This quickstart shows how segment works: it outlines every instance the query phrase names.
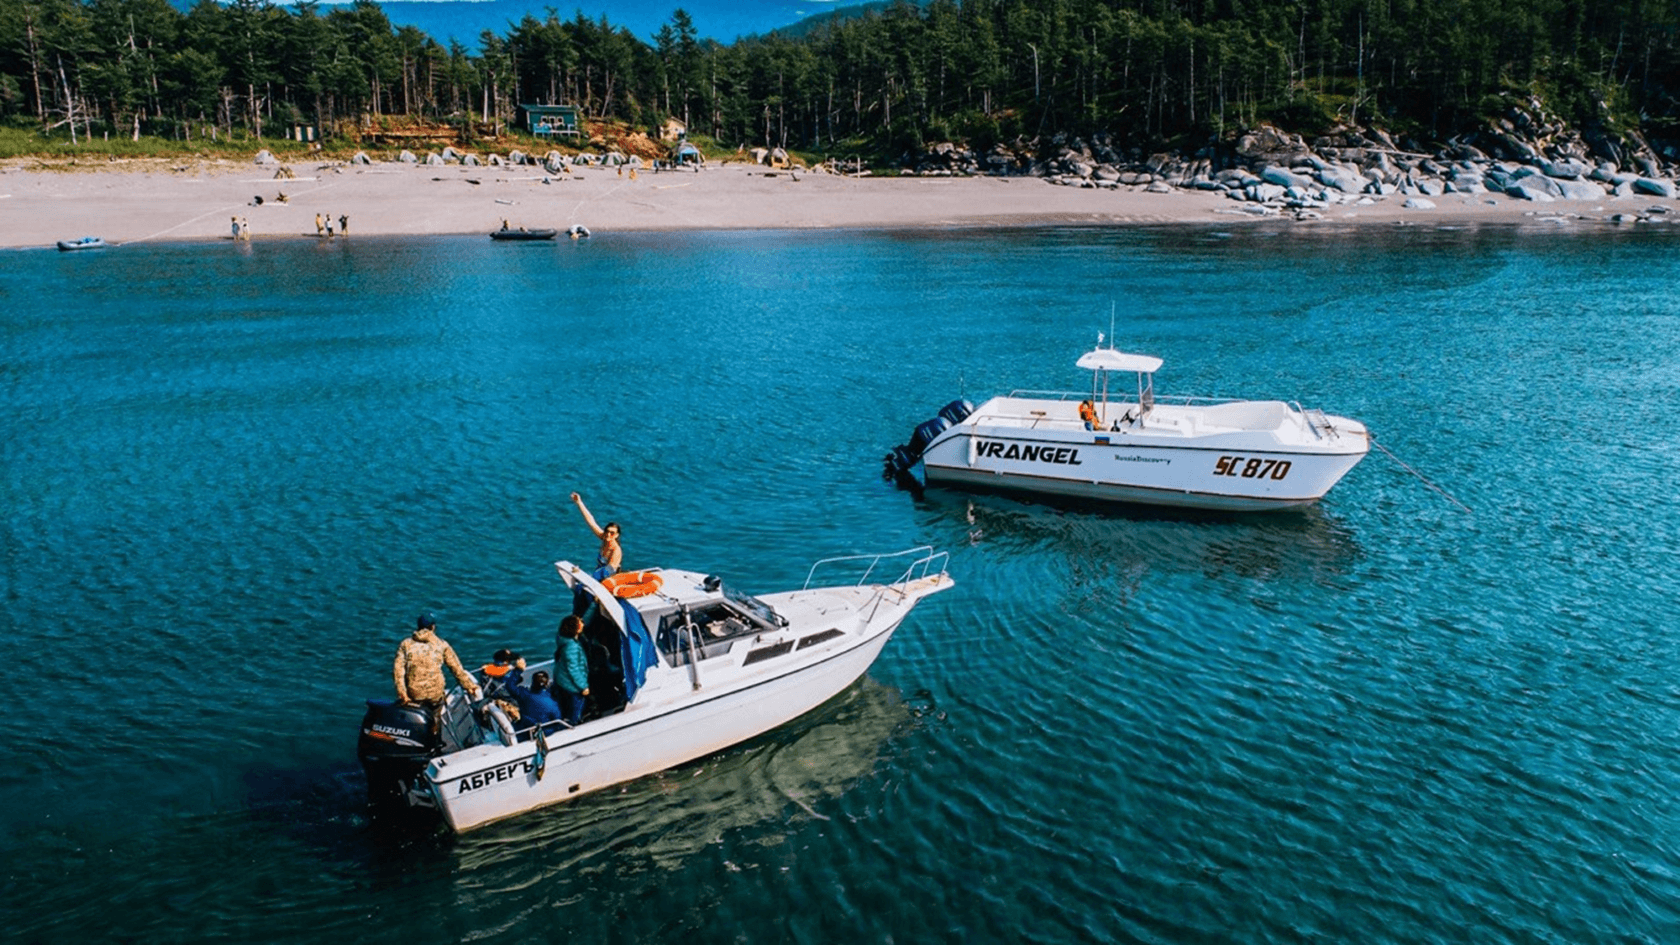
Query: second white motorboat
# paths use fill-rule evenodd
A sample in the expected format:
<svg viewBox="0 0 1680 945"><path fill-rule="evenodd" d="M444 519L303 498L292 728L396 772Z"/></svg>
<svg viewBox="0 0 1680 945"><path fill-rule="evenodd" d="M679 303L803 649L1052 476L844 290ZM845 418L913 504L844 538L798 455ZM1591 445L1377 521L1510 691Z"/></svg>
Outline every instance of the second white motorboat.
<svg viewBox="0 0 1680 945"><path fill-rule="evenodd" d="M985 401L977 410L964 400L953 401L915 430L909 443L895 448L885 459L887 476L907 476L920 461L927 483L1086 500L1236 511L1283 509L1315 503L1368 453L1371 439L1363 423L1290 402L1155 396L1153 378L1162 360L1103 347L1099 346L1078 359L1077 366L1093 372L1091 392L1018 391ZM1136 376L1135 394L1110 392L1110 379L1115 374Z"/></svg>
<svg viewBox="0 0 1680 945"><path fill-rule="evenodd" d="M812 566L803 589L752 597L698 572L659 568L598 582L581 567L562 560L555 565L570 593L563 602L585 620L584 640L590 653L591 709L577 728L559 722L520 731L492 700L475 704L459 689L449 692L434 730L423 707L369 699L357 748L374 805L436 808L458 833L671 767L752 738L805 714L844 690L864 674L912 608L925 597L954 586L944 567L948 554L923 547L890 554L825 559ZM855 584L811 586L844 566L862 574ZM527 673L552 669L552 660L526 665ZM897 573L890 581L870 582L885 567Z"/></svg>

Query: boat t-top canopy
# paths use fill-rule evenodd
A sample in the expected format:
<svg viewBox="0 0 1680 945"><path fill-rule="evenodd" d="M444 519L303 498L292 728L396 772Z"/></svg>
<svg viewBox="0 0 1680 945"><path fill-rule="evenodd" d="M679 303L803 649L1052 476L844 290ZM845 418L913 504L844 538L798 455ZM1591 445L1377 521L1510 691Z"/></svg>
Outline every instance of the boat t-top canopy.
<svg viewBox="0 0 1680 945"><path fill-rule="evenodd" d="M1125 371L1149 374L1159 369L1163 363L1162 359L1150 356L1122 352L1112 348L1097 348L1080 357L1077 362L1077 366L1084 369L1093 370Z"/></svg>

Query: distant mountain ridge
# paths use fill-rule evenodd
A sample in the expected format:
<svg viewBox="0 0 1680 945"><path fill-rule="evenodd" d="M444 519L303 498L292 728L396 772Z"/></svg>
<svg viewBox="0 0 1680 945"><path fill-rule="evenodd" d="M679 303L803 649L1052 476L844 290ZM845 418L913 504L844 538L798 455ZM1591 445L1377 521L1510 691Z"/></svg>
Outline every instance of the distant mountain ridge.
<svg viewBox="0 0 1680 945"><path fill-rule="evenodd" d="M598 2L584 4L546 3L541 0L395 0L378 4L394 25L416 27L446 47L452 37L474 51L483 30L504 34L528 14L539 19L547 18L550 8L563 20L574 20L580 11L586 18L597 21L604 15L614 27L623 27L650 44L660 27L669 22L672 12L681 8L691 16L700 36L728 44L740 37L777 31L799 36L806 20L825 21L837 15L852 15L859 7L885 8L889 2L850 3L844 0L667 0L663 3L629 5ZM338 6L348 6L344 3L323 2L318 9L323 15ZM192 0L171 0L183 12L191 8Z"/></svg>

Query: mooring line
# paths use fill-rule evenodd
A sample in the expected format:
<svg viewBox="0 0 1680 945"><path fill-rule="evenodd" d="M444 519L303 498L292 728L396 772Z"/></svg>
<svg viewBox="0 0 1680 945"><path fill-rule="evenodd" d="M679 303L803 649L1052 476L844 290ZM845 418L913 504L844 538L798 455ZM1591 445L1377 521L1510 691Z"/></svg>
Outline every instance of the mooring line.
<svg viewBox="0 0 1680 945"><path fill-rule="evenodd" d="M1398 458L1394 453L1372 438L1371 444L1420 481L1444 497L1467 513L1472 513L1472 510L1443 489Z"/></svg>

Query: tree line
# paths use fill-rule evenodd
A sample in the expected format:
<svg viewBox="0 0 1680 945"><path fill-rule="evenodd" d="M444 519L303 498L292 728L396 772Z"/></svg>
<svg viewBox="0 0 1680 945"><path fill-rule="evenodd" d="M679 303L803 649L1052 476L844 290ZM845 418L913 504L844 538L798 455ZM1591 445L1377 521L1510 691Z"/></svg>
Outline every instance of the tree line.
<svg viewBox="0 0 1680 945"><path fill-rule="evenodd" d="M1267 121L1306 131L1341 122L1397 128L1440 139L1485 120L1505 95L1535 96L1573 124L1663 132L1680 119L1680 5L1671 0L937 0L893 5L726 44L704 38L680 8L649 42L602 18L528 15L502 33L484 31L474 49L393 24L373 0L326 8L308 0L284 8L263 0L199 0L184 13L166 0L0 0L0 119L62 133L151 135L182 138L240 130L260 137L294 121L329 129L371 117L400 115L450 122L516 122L518 104L575 104L588 116L652 128L671 115L723 145L902 150L953 137L981 143L1054 132L1110 132L1141 147L1180 143Z"/></svg>

